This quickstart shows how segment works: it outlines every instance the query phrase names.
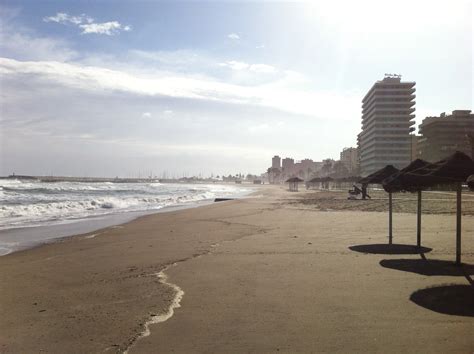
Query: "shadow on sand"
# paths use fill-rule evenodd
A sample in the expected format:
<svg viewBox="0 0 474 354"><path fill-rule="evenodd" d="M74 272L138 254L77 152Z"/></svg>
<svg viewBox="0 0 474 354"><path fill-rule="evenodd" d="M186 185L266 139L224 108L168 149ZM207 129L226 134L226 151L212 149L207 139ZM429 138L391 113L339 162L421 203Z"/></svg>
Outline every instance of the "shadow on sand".
<svg viewBox="0 0 474 354"><path fill-rule="evenodd" d="M414 273L427 276L463 276L468 277L474 274L474 265L463 264L462 266L456 266L452 261L438 260L430 260L422 258L420 259L385 259L379 262L382 267Z"/></svg>
<svg viewBox="0 0 474 354"><path fill-rule="evenodd" d="M411 301L420 306L433 311L444 314L461 316L474 317L474 287L469 285L446 285L444 286L433 287L419 290L413 293L410 297Z"/></svg>
<svg viewBox="0 0 474 354"><path fill-rule="evenodd" d="M364 253L375 254L421 254L429 252L433 249L425 247L419 247L414 245L394 244L368 244L366 245L360 245L350 246L349 249L353 251Z"/></svg>

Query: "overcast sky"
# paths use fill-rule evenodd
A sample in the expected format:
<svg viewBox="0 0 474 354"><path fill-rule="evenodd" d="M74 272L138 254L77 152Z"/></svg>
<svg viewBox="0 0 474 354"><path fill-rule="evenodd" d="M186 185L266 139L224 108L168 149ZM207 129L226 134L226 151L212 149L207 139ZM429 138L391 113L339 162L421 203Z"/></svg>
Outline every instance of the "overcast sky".
<svg viewBox="0 0 474 354"><path fill-rule="evenodd" d="M249 2L70 1L3 1L0 7L0 175L10 174L112 176L133 176L150 173L174 175L248 173L262 173L269 166L273 155L320 160L330 157L337 159L342 148L355 145L361 125L361 100L376 80L382 79L385 73L401 74L404 81L416 81L416 124L426 116L456 109L473 109L473 11L471 1L328 1L297 3Z"/></svg>

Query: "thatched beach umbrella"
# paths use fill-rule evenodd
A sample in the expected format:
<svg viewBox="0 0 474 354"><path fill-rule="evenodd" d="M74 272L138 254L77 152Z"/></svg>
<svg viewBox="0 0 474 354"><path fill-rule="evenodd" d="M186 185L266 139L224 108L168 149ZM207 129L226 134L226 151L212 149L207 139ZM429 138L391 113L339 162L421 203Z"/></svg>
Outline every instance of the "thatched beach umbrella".
<svg viewBox="0 0 474 354"><path fill-rule="evenodd" d="M333 178L332 178L328 176L329 177L323 177L321 178L321 182L324 187L324 188L329 190L329 182L333 181Z"/></svg>
<svg viewBox="0 0 474 354"><path fill-rule="evenodd" d="M314 187L316 183L320 183L320 177L315 177L311 179L312 180L307 181L307 185L313 187Z"/></svg>
<svg viewBox="0 0 474 354"><path fill-rule="evenodd" d="M289 183L289 190L292 191L298 191L298 183L303 182L303 180L297 177L292 177L285 181L288 183Z"/></svg>
<svg viewBox="0 0 474 354"><path fill-rule="evenodd" d="M363 184L381 184L387 178L400 171L392 165L388 165L383 168L359 180L358 183ZM392 219L393 221L392 214L393 209L392 206L392 192L389 192L389 244L392 244L393 233L392 232Z"/></svg>
<svg viewBox="0 0 474 354"><path fill-rule="evenodd" d="M400 171L392 165L388 165L383 168L365 177L358 180L358 183L363 184L380 184L387 178Z"/></svg>
<svg viewBox="0 0 474 354"><path fill-rule="evenodd" d="M427 166L429 163L425 161L420 159L416 159L407 166L391 176L385 179L382 184L385 191L389 193L405 191L405 187L403 183L403 174L414 171ZM422 194L421 189L418 189L417 220L417 246L421 248L421 206Z"/></svg>
<svg viewBox="0 0 474 354"><path fill-rule="evenodd" d="M315 177L308 181L309 184L314 185L316 183L327 183L334 180L330 177Z"/></svg>
<svg viewBox="0 0 474 354"><path fill-rule="evenodd" d="M400 176L403 189L411 191L425 189L437 185L456 185L457 193L456 233L456 264L461 265L461 212L462 184L467 181L470 175L474 174L474 163L470 157L461 152L456 152L447 158L432 164L428 164L425 166L410 172L405 173Z"/></svg>

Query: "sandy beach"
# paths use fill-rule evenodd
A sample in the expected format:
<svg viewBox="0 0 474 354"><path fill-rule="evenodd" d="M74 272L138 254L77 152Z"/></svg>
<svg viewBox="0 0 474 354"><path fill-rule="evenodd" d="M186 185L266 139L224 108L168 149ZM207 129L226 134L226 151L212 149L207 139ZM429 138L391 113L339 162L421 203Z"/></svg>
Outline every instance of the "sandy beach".
<svg viewBox="0 0 474 354"><path fill-rule="evenodd" d="M184 353L355 352L474 353L474 215L474 199L471 193L464 198L465 215L463 219L463 267L452 266L455 255L454 194L425 194L422 243L428 250L423 256L407 248L393 250L383 246L388 242L386 200L383 193L374 193L372 201L347 201L345 193L312 191L288 192L284 186L264 186L251 197L189 209L145 216L128 223L0 257L0 353L123 353L164 353L175 352ZM394 243L412 245L416 242L415 195L396 195L394 221Z"/></svg>

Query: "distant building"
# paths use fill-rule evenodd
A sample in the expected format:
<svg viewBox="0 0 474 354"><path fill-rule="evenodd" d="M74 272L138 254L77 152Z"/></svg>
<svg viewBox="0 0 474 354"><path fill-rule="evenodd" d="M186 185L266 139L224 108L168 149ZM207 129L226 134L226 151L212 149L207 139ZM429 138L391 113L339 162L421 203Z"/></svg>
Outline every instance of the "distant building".
<svg viewBox="0 0 474 354"><path fill-rule="evenodd" d="M314 161L310 159L303 159L303 160L292 163L294 164L287 163L283 169L283 178L298 177L304 179L309 179L317 170L319 166L319 163Z"/></svg>
<svg viewBox="0 0 474 354"><path fill-rule="evenodd" d="M293 168L294 164L294 159L290 158L284 158L282 161L282 170L285 171L289 171Z"/></svg>
<svg viewBox="0 0 474 354"><path fill-rule="evenodd" d="M272 167L267 168L267 174L269 183L276 184L281 183L292 177L298 177L306 180L315 175L317 171L321 169L322 163L320 162L316 162L311 159L304 159L300 161L296 161L292 158L287 157L282 160L277 155L272 158Z"/></svg>
<svg viewBox="0 0 474 354"><path fill-rule="evenodd" d="M279 156L275 155L272 159L272 168L276 169L280 169L281 167L281 158Z"/></svg>
<svg viewBox="0 0 474 354"><path fill-rule="evenodd" d="M418 151L421 158L430 162L434 162L442 159L450 155L456 151L460 151L465 153L472 157L473 146L471 146L469 136L474 136L474 114L469 110L454 110L450 116L443 113L438 117L428 117L423 120L419 127L419 131L421 135L418 142Z"/></svg>
<svg viewBox="0 0 474 354"><path fill-rule="evenodd" d="M411 139L411 159L412 161L418 159L416 158L421 158L418 147L418 142L420 138L420 136L418 135L412 134L410 135Z"/></svg>
<svg viewBox="0 0 474 354"><path fill-rule="evenodd" d="M415 82L401 82L401 75L386 75L383 80L376 82L362 100L362 131L358 136L358 143L360 151L360 175L365 176L389 164L393 165L398 168L403 168L411 162L411 138L409 133L413 131L415 106Z"/></svg>
<svg viewBox="0 0 474 354"><path fill-rule="evenodd" d="M271 167L267 169L268 181L271 184L278 184L282 182L281 169L279 168L275 168Z"/></svg>
<svg viewBox="0 0 474 354"><path fill-rule="evenodd" d="M351 147L347 148L344 148L342 152L340 154L340 160L344 165L347 169L350 175L354 175L357 174L358 170L358 159L359 161L358 153L358 149L356 148Z"/></svg>

